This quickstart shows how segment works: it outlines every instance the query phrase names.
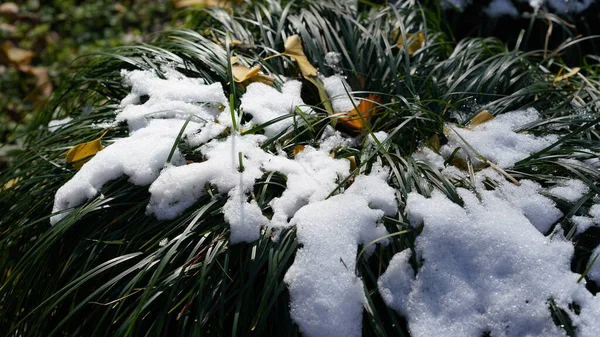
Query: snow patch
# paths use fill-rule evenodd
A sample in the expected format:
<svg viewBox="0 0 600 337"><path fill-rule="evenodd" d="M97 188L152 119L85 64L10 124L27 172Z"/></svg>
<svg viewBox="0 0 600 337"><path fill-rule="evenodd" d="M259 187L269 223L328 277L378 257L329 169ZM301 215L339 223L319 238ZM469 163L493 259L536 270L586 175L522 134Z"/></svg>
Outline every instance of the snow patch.
<svg viewBox="0 0 600 337"><path fill-rule="evenodd" d="M290 223L297 228L298 242L304 246L299 249L293 264L287 272L284 279L290 291L291 299L291 316L298 325L304 336L357 337L361 336L362 313L365 300L362 280L355 275L357 247L388 234L385 228L379 222L383 215L394 215L397 210L394 189L390 187L382 176L377 174L357 177L353 185L344 192L325 200L309 204L298 211Z"/></svg>
<svg viewBox="0 0 600 337"><path fill-rule="evenodd" d="M244 112L249 114L253 117L251 121L253 125L260 125L278 118L285 118L275 123L269 125L265 127L265 136L272 137L289 128L294 122L295 109L298 108L303 113L307 115L313 113L312 109L306 106L300 96L301 90L301 81L292 80L284 83L281 92L274 88L263 83L255 82L248 85L246 92L241 98L241 107ZM297 117L298 121L302 121L302 117Z"/></svg>
<svg viewBox="0 0 600 337"><path fill-rule="evenodd" d="M72 118L70 117L66 117L66 118L58 120L51 120L48 124L48 130L51 132L53 132L67 124L72 121Z"/></svg>
<svg viewBox="0 0 600 337"><path fill-rule="evenodd" d="M561 181L556 185L549 189L548 188L547 194L551 195L556 197L567 201L573 203L577 201L585 194L589 192L589 187L585 183L580 180L576 179L570 179Z"/></svg>
<svg viewBox="0 0 600 337"><path fill-rule="evenodd" d="M569 270L574 246L557 234L551 239L541 234L526 216L516 207L493 191L478 190L478 196L468 190L458 189L464 204L464 209L437 191L428 199L416 193L409 194L407 205L408 218L414 226L424 224L423 230L416 242L417 260L422 262L417 278L412 280L406 264L406 256L402 254L380 279L380 291L388 304L406 317L412 336L480 336L487 332L494 336L564 336L564 332L553 324L547 302L552 298L557 305L567 311L577 328L580 336L597 336L600 326L597 319L591 319L599 312L600 302L586 290L584 284L577 284L578 275ZM578 317L567 308L573 301L581 307L581 313ZM392 280L403 280L401 285Z"/></svg>
<svg viewBox="0 0 600 337"><path fill-rule="evenodd" d="M55 224L69 213L68 209L82 204L95 196L105 183L125 175L129 176L129 181L136 185L148 185L158 177L160 170L166 165L168 156L185 121L177 120L152 120L147 127L137 131L126 138L118 139L112 144L100 151L85 164L81 168L73 177L56 192L53 209L53 213L62 212L51 217L51 224ZM180 152L176 149L171 160L171 165L181 165L185 162Z"/></svg>
<svg viewBox="0 0 600 337"><path fill-rule="evenodd" d="M541 150L558 140L558 136L550 135L539 137L530 134L514 132L515 129L540 119L540 114L533 108L524 110L509 112L498 116L494 119L474 127L472 130L451 125L446 125L450 130L447 135L448 143L441 147L440 151L445 158L449 157L455 149L459 147L458 156L464 160L468 158L475 163L480 162L476 154L478 154L495 163L502 168L508 168L520 160L524 159L532 154Z"/></svg>

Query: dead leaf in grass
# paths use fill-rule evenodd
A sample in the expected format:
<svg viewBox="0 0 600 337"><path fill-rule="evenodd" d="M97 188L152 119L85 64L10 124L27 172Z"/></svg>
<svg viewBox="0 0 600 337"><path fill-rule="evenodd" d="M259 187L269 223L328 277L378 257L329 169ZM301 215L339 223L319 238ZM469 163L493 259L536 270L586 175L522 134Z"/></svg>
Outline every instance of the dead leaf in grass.
<svg viewBox="0 0 600 337"><path fill-rule="evenodd" d="M88 161L98 152L104 148L101 143L101 139L109 131L107 130L98 138L89 142L84 143L76 145L69 150L66 155L66 162L72 165L74 168L79 169Z"/></svg>

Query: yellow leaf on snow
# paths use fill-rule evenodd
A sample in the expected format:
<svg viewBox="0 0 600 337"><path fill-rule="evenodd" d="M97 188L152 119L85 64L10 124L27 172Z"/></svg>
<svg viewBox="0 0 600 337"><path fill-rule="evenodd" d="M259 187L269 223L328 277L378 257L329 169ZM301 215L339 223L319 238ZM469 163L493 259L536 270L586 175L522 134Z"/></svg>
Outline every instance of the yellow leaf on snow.
<svg viewBox="0 0 600 337"><path fill-rule="evenodd" d="M423 47L425 40L425 36L423 32L419 32L414 34L406 33L406 37L409 42L408 47L408 55L412 55L418 51L419 49ZM394 41L396 41L397 45L400 49L404 48L404 43L402 35L400 29L395 29L397 30L392 31L391 36Z"/></svg>
<svg viewBox="0 0 600 337"><path fill-rule="evenodd" d="M292 35L286 39L285 44L285 51L283 54L288 56L292 58L297 62L303 76L306 77L310 76L312 77L317 76L317 70L308 60L303 51L302 46L301 38L297 35Z"/></svg>
<svg viewBox="0 0 600 337"><path fill-rule="evenodd" d="M375 105L381 101L380 97L374 94L370 94L367 99L363 99L356 108L351 111L344 117L340 118L339 121L342 125L346 126L354 130L360 130L364 129L369 121L371 116L374 115L377 109Z"/></svg>
<svg viewBox="0 0 600 337"><path fill-rule="evenodd" d="M261 82L273 86L273 78L269 76L258 73L261 69L261 65L256 65L251 68L238 64L235 64L239 61L239 57L231 57L232 70L233 78L236 83L241 83L247 81L257 82Z"/></svg>
<svg viewBox="0 0 600 337"><path fill-rule="evenodd" d="M237 65L232 65L232 69L234 80L234 81L239 83L250 79L255 76L259 74L261 67L260 65L253 66L252 68L244 67L246 66L235 64Z"/></svg>
<svg viewBox="0 0 600 337"><path fill-rule="evenodd" d="M469 126L472 127L482 124L495 118L494 115L493 115L486 110L483 110L480 112L470 121Z"/></svg>
<svg viewBox="0 0 600 337"><path fill-rule="evenodd" d="M297 155L305 149L305 146L303 145L295 145L293 149L293 155L295 156Z"/></svg>
<svg viewBox="0 0 600 337"><path fill-rule="evenodd" d="M73 168L79 169L88 161L98 152L104 148L101 143L101 139L109 131L107 130L98 138L89 142L84 143L76 145L69 150L66 155L66 162L72 164Z"/></svg>

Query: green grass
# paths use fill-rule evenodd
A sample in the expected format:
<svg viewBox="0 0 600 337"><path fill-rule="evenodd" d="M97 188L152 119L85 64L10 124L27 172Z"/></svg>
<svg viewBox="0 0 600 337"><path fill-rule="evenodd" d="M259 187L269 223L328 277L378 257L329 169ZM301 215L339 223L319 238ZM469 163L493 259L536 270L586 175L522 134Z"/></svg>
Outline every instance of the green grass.
<svg viewBox="0 0 600 337"><path fill-rule="evenodd" d="M560 149L548 148L521 161L507 171L512 177L532 179L544 185L557 177L575 177L587 183L593 191L576 205L558 204L566 215L560 222L567 231L572 228L568 218L589 208L594 194L600 192L598 170L580 163L600 153L598 102L600 84L597 65L583 65L580 74L553 84L554 77L563 65L559 54L570 47L568 42L542 59L543 51L522 51L519 45L508 46L495 38L471 38L455 42L444 33L441 14L419 7L363 7L358 13L343 1L320 4L310 1L282 2L275 9L262 2L238 5L232 13L217 8L184 13L194 29L169 31L150 44L124 47L85 58L56 92L51 103L35 119L23 150L0 178L0 187L15 178L18 182L0 193L0 336L295 336L300 334L289 316L289 295L282 278L293 260L298 246L293 228L284 232L277 242L266 236L255 242L228 246L229 228L221 212L224 201L211 186L195 205L174 220L160 221L144 214L149 198L147 187L130 185L124 177L104 185L101 196L90 200L53 227L48 224L55 191L76 173L65 161L64 154L71 146L96 138L103 132L90 125L114 120L114 110L129 90L121 86L120 71L127 68L160 71L160 65L169 64L188 76L205 78L209 83L221 82L237 108L243 87L228 84L228 52L224 46L228 37L245 42L231 50L249 63L259 63L276 74L296 78L299 72L294 63L283 57L260 61L282 50L286 35L300 34L307 57L326 76L333 74L323 58L328 51L341 53L341 66L350 86L365 96L372 92L382 97L381 111L372 122L372 131L386 131L390 137L374 149L362 142L356 147L339 150L336 157L356 157L357 167L353 174L368 172L376 161L384 162L393 171L389 182L396 190L400 207L396 216L383 219L390 234L406 230L404 203L411 190L428 195L435 187L460 204L456 186L469 186L469 181L449 181L437 170L409 156L435 134L443 139L444 121L465 124L483 108L495 114L533 106L543 115L543 120L523 129L531 134L559 134ZM395 253L413 247L418 230L391 237L391 244L377 249L369 259L359 261L357 269L365 284L368 306L363 319L363 336L409 336L404 318L385 305L377 292L377 280ZM304 81L303 99L318 112L313 116L293 116L306 121L264 143L265 150L275 151L277 144L289 154L297 144L314 144L332 120L311 83ZM252 192L260 206L268 213L268 203L285 189L286 177L275 172L263 176ZM423 32L426 38L424 46L412 55L397 47L389 35L395 24L403 34ZM574 270L581 273L597 239L577 244L580 236L569 236L577 246ZM52 133L43 128L50 119L72 116L72 122ZM109 130L104 140L127 136L127 127L120 125ZM195 149L180 147L187 159L196 159ZM244 132L260 133L264 125ZM577 159L579 163L560 161L566 158Z"/></svg>

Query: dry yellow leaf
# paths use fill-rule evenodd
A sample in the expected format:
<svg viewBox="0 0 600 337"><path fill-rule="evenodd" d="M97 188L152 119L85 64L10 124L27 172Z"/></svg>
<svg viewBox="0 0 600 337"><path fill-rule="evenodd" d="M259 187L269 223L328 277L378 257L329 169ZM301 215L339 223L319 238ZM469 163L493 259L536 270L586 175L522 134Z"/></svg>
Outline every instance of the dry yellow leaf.
<svg viewBox="0 0 600 337"><path fill-rule="evenodd" d="M579 67L576 67L570 70L567 74L556 76L553 82L554 85L558 84L557 83L562 81L579 73L580 69ZM561 71L560 70L559 75L562 71L562 68Z"/></svg>
<svg viewBox="0 0 600 337"><path fill-rule="evenodd" d="M425 35L421 32L412 34L410 33L406 33L406 37L409 41L408 48L408 55L412 55L418 51L419 49L423 47L425 40ZM399 29L395 29L397 30L392 31L391 36L394 41L396 41L397 45L400 49L404 48L404 43L402 35Z"/></svg>
<svg viewBox="0 0 600 337"><path fill-rule="evenodd" d="M0 5L0 15L7 15L5 16L11 15L15 16L14 15L18 14L19 10L19 9L18 5L12 2L6 2Z"/></svg>
<svg viewBox="0 0 600 337"><path fill-rule="evenodd" d="M237 65L237 64L232 66L232 71L234 79L234 81L238 83L243 82L247 80L249 80L259 74L261 67L260 65L253 66L252 68L249 68L242 65Z"/></svg>
<svg viewBox="0 0 600 337"><path fill-rule="evenodd" d="M239 58L235 56L231 58L233 78L236 83L241 83L246 81L257 82L261 82L271 86L273 85L273 78L269 76L258 73L261 69L261 65L256 65L251 68L238 64L234 64L239 61Z"/></svg>
<svg viewBox="0 0 600 337"><path fill-rule="evenodd" d="M16 47L13 43L9 41L5 41L2 46L2 51L4 55L8 62L14 64L18 66L25 65L29 65L31 61L35 55L35 53L27 50Z"/></svg>
<svg viewBox="0 0 600 337"><path fill-rule="evenodd" d="M295 145L293 151L293 155L295 156L297 155L305 149L305 146L303 145Z"/></svg>
<svg viewBox="0 0 600 337"><path fill-rule="evenodd" d="M470 121L469 126L472 127L482 124L491 120L495 118L494 115L493 115L486 110L483 110L480 112Z"/></svg>
<svg viewBox="0 0 600 337"><path fill-rule="evenodd" d="M79 169L88 161L98 152L104 148L101 143L101 139L109 131L107 130L98 138L89 142L84 143L76 145L69 150L66 155L66 162L72 164L73 168Z"/></svg>
<svg viewBox="0 0 600 337"><path fill-rule="evenodd" d="M439 135L435 134L433 135L427 139L426 143L428 146L438 152L441 146L441 143Z"/></svg>
<svg viewBox="0 0 600 337"><path fill-rule="evenodd" d="M176 8L180 8L193 6L200 7L218 7L227 9L231 7L232 1L228 0L173 0L173 3Z"/></svg>
<svg viewBox="0 0 600 337"><path fill-rule="evenodd" d="M364 129L366 125L369 121L371 116L375 114L377 108L375 107L376 103L380 102L381 98L374 94L370 94L367 99L363 99L356 108L349 112L346 116L339 119L339 121L341 124L354 130L360 130Z"/></svg>
<svg viewBox="0 0 600 337"><path fill-rule="evenodd" d="M357 167L356 159L355 156L351 156L346 158L350 163L350 170L351 172L354 171Z"/></svg>
<svg viewBox="0 0 600 337"><path fill-rule="evenodd" d="M283 54L288 56L292 58L297 62L303 76L306 77L310 76L312 77L317 76L317 70L308 60L303 51L301 42L301 38L297 35L292 35L286 39L285 46L285 51Z"/></svg>
<svg viewBox="0 0 600 337"><path fill-rule="evenodd" d="M5 183L5 184L0 190L8 189L10 188L20 181L20 178L14 178Z"/></svg>

